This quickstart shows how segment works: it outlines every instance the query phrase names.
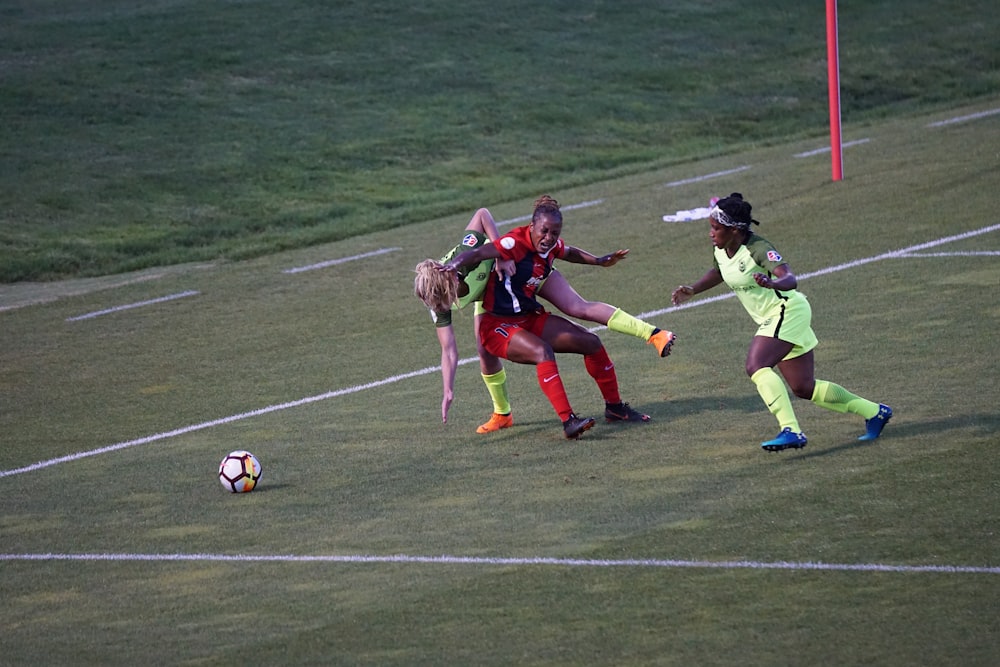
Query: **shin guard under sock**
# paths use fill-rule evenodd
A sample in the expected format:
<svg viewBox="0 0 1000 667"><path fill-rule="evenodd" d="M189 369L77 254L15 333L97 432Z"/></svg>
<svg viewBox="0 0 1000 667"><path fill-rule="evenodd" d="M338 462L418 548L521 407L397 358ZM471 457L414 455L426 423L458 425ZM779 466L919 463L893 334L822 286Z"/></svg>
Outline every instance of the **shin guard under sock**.
<svg viewBox="0 0 1000 667"><path fill-rule="evenodd" d="M596 382L606 403L617 404L621 402L616 372L613 364L603 345L598 352L584 356L585 364L587 371Z"/></svg>
<svg viewBox="0 0 1000 667"><path fill-rule="evenodd" d="M571 407L555 361L544 361L536 365L536 373L540 387L563 422L567 421L572 413Z"/></svg>
<svg viewBox="0 0 1000 667"><path fill-rule="evenodd" d="M777 419L781 429L789 428L796 433L800 433L801 429L798 422L791 404L791 399L783 380L772 368L766 367L756 371L750 378L756 386L759 394L767 406L769 410Z"/></svg>

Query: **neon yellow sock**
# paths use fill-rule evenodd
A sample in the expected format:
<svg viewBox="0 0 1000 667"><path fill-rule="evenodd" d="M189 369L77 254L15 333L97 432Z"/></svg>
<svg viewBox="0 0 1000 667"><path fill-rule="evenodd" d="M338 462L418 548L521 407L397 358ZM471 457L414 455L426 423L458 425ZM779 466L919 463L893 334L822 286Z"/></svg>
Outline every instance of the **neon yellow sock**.
<svg viewBox="0 0 1000 667"><path fill-rule="evenodd" d="M638 319L618 307L609 319L607 325L610 330L621 333L634 336L647 341L655 329L654 326Z"/></svg>
<svg viewBox="0 0 1000 667"><path fill-rule="evenodd" d="M789 428L796 433L800 433L801 429L793 410L789 393L781 377L772 368L766 367L758 370L750 378L757 387L758 392L770 411L778 421L781 429Z"/></svg>
<svg viewBox="0 0 1000 667"><path fill-rule="evenodd" d="M495 413L500 414L511 414L511 409L506 381L506 376L505 369L501 368L499 372L490 375L482 374L482 377L492 399Z"/></svg>
<svg viewBox="0 0 1000 667"><path fill-rule="evenodd" d="M873 418L879 411L879 405L852 393L837 384L822 380L815 380L815 388L811 400L815 404L827 409L840 413L847 413L858 414L867 420Z"/></svg>

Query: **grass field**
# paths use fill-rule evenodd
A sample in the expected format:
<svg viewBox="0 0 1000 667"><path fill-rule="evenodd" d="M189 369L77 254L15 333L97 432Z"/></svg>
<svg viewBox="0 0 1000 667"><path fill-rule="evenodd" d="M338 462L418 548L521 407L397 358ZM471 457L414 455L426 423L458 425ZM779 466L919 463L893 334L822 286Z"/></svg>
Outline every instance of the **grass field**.
<svg viewBox="0 0 1000 667"><path fill-rule="evenodd" d="M0 223L0 283L96 276L188 262L245 259L474 210L482 201L521 202L544 190L598 183L608 178L822 134L828 119L824 2L795 0L614 0L365 1L267 0L36 0L25 2L0 1ZM839 2L843 116L848 125L983 102L1000 90L1000 17L993 0L917 0L843 0Z"/></svg>
<svg viewBox="0 0 1000 667"><path fill-rule="evenodd" d="M601 423L578 442L567 442L529 367L508 365L516 425L483 438L473 431L490 409L475 363L461 365L451 423L440 425L437 343L426 314L411 295L412 265L449 247L472 212L242 262L205 262L102 278L0 287L0 630L3 664L686 665L994 665L1000 650L997 432L995 331L1000 323L1000 222L994 200L1000 173L1000 98L983 104L847 128L844 182L830 182L829 154L795 157L823 146L823 140L799 140L551 192L566 205L586 204L567 213L565 240L595 252L631 247L629 260L609 270L563 264L563 271L584 296L607 301L679 333L675 354L662 361L638 340L600 331L616 364L625 398L654 416L650 425L619 428ZM777 430L741 367L752 323L721 289L681 310L669 307L669 291L708 269L712 255L704 222L664 223L662 217L734 190L744 192L814 303L818 375L894 407L897 414L876 444L860 444L861 420L795 402L810 444L798 453L764 454L757 444ZM237 447L254 451L266 470L259 490L239 497L224 492L214 477L219 458ZM597 415L601 399L578 359L566 358L560 368L577 411ZM501 222L528 214L532 197L488 204ZM456 321L463 353L472 357L471 314L461 312Z"/></svg>

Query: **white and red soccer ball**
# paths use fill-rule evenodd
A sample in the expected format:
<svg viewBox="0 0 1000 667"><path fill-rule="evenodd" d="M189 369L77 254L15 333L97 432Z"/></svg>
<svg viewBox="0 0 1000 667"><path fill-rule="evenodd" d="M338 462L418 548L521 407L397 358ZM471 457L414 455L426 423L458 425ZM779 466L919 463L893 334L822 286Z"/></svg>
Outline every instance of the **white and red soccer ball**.
<svg viewBox="0 0 1000 667"><path fill-rule="evenodd" d="M218 477L220 482L225 489L233 493L251 492L256 486L260 478L262 471L260 463L252 453L244 450L237 450L230 453L220 461Z"/></svg>

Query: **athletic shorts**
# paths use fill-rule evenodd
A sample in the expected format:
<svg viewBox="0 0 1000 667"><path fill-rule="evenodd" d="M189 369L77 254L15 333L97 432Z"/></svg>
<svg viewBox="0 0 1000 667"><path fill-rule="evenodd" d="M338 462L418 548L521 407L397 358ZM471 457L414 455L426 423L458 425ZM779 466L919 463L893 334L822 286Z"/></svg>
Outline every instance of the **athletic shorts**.
<svg viewBox="0 0 1000 667"><path fill-rule="evenodd" d="M484 313L480 325L480 339L485 349L492 354L503 359L508 359L507 349L512 338L521 330L527 331L540 338L550 313L544 312L515 316L503 316L490 313Z"/></svg>
<svg viewBox="0 0 1000 667"><path fill-rule="evenodd" d="M783 360L795 358L807 353L818 345L818 340L811 327L811 307L805 296L800 293L796 297L783 303L774 316L768 318L759 325L755 335L776 338L794 345L793 349L785 356Z"/></svg>

